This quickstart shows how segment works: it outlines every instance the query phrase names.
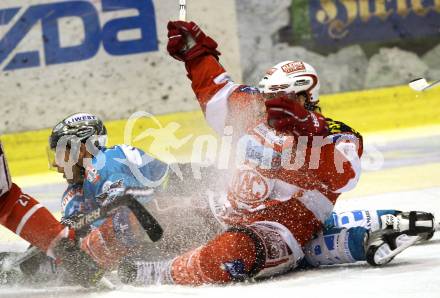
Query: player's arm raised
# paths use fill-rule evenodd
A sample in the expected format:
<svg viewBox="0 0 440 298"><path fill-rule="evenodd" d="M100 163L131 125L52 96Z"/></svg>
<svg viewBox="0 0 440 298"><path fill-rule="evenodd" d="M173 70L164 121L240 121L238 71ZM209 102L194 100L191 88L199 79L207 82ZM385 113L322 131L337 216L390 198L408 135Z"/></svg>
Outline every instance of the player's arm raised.
<svg viewBox="0 0 440 298"><path fill-rule="evenodd" d="M220 53L217 49L217 43L203 32L198 25L193 22L175 21L168 22L168 44L167 49L170 55L177 60L185 62L185 66L188 72L188 76L192 83L192 87L208 122L216 131L222 133L223 127L231 110L235 110L239 107L243 107L243 104L235 105L236 98L230 96L241 86L233 82L223 67L219 62Z"/></svg>

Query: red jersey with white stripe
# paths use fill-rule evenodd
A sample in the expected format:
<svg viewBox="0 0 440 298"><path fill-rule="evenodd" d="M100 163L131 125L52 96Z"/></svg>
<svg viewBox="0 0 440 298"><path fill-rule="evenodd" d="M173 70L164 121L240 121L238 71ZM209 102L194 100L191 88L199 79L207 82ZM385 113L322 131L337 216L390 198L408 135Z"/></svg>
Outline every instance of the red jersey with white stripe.
<svg viewBox="0 0 440 298"><path fill-rule="evenodd" d="M299 245L303 246L321 226L331 213L337 198L343 192L352 189L357 183L360 173L360 156L362 152L362 137L344 124L325 118L319 113L304 110L306 116L300 119L302 130L290 133L277 132L267 124L267 116L263 98L257 89L248 86L235 84L228 76L223 68L213 56L204 56L186 63L193 88L207 121L213 129L222 134L226 126L232 126L236 149L241 161L234 171L228 190L228 199L223 217L228 225L241 225L264 221L282 224L291 232Z"/></svg>
<svg viewBox="0 0 440 298"><path fill-rule="evenodd" d="M50 212L31 196L23 193L19 187L11 181L8 167L1 143L0 141L0 224L4 226L33 245L37 247L51 255L51 250L60 238L68 236L69 230L57 221Z"/></svg>

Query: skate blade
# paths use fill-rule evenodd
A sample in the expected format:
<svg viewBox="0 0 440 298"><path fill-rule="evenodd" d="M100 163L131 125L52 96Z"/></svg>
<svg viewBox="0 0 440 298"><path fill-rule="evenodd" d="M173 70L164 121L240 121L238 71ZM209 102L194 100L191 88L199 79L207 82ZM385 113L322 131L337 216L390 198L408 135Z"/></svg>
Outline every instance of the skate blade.
<svg viewBox="0 0 440 298"><path fill-rule="evenodd" d="M394 250L391 251L387 244L388 250L383 252L387 255L383 257L375 257L375 260L376 264L381 265L388 263L391 259L405 250L409 247L413 245L420 240L421 240L421 236L412 236L402 235L402 236L406 236L401 238L401 240L398 240L401 236L400 236L395 240L398 241L404 242ZM410 238L412 239L407 239Z"/></svg>

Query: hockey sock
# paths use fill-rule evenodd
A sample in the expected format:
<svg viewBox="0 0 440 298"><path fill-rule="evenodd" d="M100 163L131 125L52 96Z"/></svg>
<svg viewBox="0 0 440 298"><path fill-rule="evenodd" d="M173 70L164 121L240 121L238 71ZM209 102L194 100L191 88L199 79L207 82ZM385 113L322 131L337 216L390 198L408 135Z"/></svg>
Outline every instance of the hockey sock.
<svg viewBox="0 0 440 298"><path fill-rule="evenodd" d="M322 265L329 265L349 263L365 260L365 243L368 234L368 230L362 227L354 227L356 228L344 229L332 229L320 234L309 242L304 249L305 259L310 266L315 267Z"/></svg>

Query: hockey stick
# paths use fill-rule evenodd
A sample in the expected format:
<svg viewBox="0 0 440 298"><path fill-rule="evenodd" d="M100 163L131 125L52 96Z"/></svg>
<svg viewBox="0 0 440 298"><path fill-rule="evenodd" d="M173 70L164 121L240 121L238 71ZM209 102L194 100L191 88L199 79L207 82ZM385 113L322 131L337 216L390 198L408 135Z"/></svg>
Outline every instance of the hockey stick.
<svg viewBox="0 0 440 298"><path fill-rule="evenodd" d="M186 21L187 8L186 5L186 0L179 0L180 7L179 10L179 20L182 21Z"/></svg>
<svg viewBox="0 0 440 298"><path fill-rule="evenodd" d="M429 84L425 78L420 78L414 80L409 83L410 88L411 88L416 91L420 91L419 92L427 90L439 84L440 84L440 80L438 80L430 84Z"/></svg>
<svg viewBox="0 0 440 298"><path fill-rule="evenodd" d="M156 242L162 237L163 231L161 227L154 217L147 211L143 205L136 200L136 197L148 196L154 193L153 189L130 188L125 191L124 195L116 197L109 203L91 212L80 217L70 225L79 234L86 232L93 223L98 220L107 217L110 212L115 209L123 206L128 207L135 216L153 243Z"/></svg>
<svg viewBox="0 0 440 298"><path fill-rule="evenodd" d="M186 22L187 20L187 1L185 0L179 0L179 21L183 21ZM183 50L182 48L182 52L184 52L190 49L196 44L195 40L185 33L183 33L186 40L187 45L186 46Z"/></svg>
<svg viewBox="0 0 440 298"><path fill-rule="evenodd" d="M156 242L162 237L163 231L160 225L152 215L145 209L143 205L136 200L136 197L143 197L151 195L154 191L151 189L146 189L130 188L125 191L124 195L117 197L109 203L97 209L90 213L81 216L69 223L69 226L75 230L77 234L86 233L90 228L91 224L100 219L106 218L112 210L124 206L128 207L133 213L153 243ZM18 257L4 258L1 263L0 271L9 271L24 262L37 255L41 251L36 247L32 247Z"/></svg>
<svg viewBox="0 0 440 298"><path fill-rule="evenodd" d="M130 188L125 191L124 195L126 202L126 206L131 210L138 220L141 225L148 235L150 239L154 242L160 240L163 234L163 229L157 221L145 208L140 202L136 200L136 197L145 197L151 195L154 191L151 189L134 188Z"/></svg>

